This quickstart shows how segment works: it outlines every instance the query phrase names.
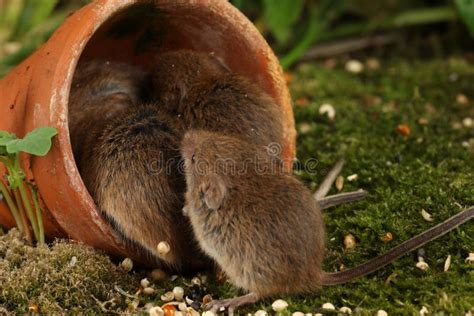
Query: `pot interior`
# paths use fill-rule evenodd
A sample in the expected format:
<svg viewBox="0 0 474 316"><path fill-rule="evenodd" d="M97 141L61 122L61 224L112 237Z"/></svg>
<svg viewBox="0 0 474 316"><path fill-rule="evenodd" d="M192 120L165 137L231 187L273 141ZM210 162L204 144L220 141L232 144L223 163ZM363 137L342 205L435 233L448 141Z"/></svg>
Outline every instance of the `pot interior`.
<svg viewBox="0 0 474 316"><path fill-rule="evenodd" d="M241 14L229 5L223 6L221 2L219 6L212 4L220 1L210 1L206 4L191 1L178 3L174 1L163 1L157 4L149 1L134 4L118 12L101 25L89 41L80 57L85 60L99 58L109 60L116 60L141 65L146 71L151 69L155 55L167 51L181 49L189 49L214 53L222 59L233 72L244 76L255 82L269 94L275 97L277 92L273 85L268 69L268 57L264 48L257 49L253 37L256 30L240 23L234 16ZM228 10L222 10L225 6Z"/></svg>

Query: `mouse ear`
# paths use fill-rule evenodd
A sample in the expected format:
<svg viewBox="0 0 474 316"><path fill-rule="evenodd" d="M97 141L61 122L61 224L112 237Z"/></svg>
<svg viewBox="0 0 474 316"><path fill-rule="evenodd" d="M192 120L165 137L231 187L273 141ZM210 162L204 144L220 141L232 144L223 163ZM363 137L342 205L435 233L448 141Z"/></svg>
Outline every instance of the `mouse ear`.
<svg viewBox="0 0 474 316"><path fill-rule="evenodd" d="M209 209L214 210L218 210L222 205L227 193L227 188L222 178L218 176L210 176L206 177L199 187L199 193L202 201Z"/></svg>

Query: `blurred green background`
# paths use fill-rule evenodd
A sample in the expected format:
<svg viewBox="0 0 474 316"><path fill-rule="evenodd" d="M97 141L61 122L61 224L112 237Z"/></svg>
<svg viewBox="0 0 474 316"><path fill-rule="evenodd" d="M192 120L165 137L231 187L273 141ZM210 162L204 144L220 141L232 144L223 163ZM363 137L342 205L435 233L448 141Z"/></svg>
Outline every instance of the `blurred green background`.
<svg viewBox="0 0 474 316"><path fill-rule="evenodd" d="M282 65L286 68L290 67L299 60L321 57L364 48L377 49L379 53L391 53L401 51L405 54L432 54L439 55L462 51L473 48L472 39L474 32L474 0L387 0L383 1L361 0L232 0L231 2L248 16L265 36L281 60ZM0 0L0 77L41 45L70 13L86 4L90 0Z"/></svg>

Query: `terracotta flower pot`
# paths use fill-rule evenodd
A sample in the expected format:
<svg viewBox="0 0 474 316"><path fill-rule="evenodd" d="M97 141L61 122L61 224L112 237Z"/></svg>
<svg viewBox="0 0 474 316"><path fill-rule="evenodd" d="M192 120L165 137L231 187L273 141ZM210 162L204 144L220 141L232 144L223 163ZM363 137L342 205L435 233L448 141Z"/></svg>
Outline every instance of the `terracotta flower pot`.
<svg viewBox="0 0 474 316"><path fill-rule="evenodd" d="M149 68L155 54L162 51L186 48L203 51L214 52L224 60L234 72L250 78L273 97L285 115L286 142L283 147L283 154L287 163L291 166L295 151L295 136L294 123L289 94L278 61L264 39L250 22L226 0L162 0L150 1L128 0L98 0L86 6L69 17L46 44L0 81L0 130L6 130L21 136L38 126L52 126L57 128L59 133L54 139L52 149L46 157L23 156L22 163L29 179L34 179L39 189L45 214L45 229L48 236L66 236L104 250L112 254L131 257L142 262L140 257L129 250L125 244L115 236L111 228L100 217L92 199L84 185L76 166L71 148L68 127L68 99L72 77L79 59L102 58L129 62ZM0 202L0 225L11 227L14 223L5 203ZM6 171L0 168L0 177Z"/></svg>

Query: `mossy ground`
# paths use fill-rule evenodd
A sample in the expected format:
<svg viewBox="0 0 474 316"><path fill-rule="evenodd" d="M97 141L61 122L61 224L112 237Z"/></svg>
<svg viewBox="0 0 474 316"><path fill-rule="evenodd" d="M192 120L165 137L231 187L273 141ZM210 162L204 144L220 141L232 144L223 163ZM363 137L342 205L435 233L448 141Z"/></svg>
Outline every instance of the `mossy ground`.
<svg viewBox="0 0 474 316"><path fill-rule="evenodd" d="M342 265L352 267L388 250L392 247L455 214L467 206L474 205L474 128L468 128L461 123L464 118L474 118L474 66L461 57L426 61L409 61L400 59L382 60L379 70L367 69L357 75L344 70L344 61L340 59L335 67L329 67L323 63L308 63L296 67L290 86L295 103L294 110L299 134L297 142L299 167L311 158L318 160L315 174L301 167L295 172L313 190L333 164L342 157L347 161L343 175L358 174L358 180L350 182L345 180L343 192L362 188L370 192L370 196L363 201L330 209L324 213L327 229L327 257L325 264L325 271L335 271ZM416 268L414 255L407 255L376 273L345 285L325 288L317 294L281 297L290 303L288 313L295 311L312 312L326 302L332 302L336 307L347 306L361 314L372 314L381 308L392 314L417 314L423 305L433 314L463 315L468 310L474 311L474 265L466 263L465 259L474 249L474 224L470 222L425 247L430 270L422 271ZM4 258L11 255L0 242L0 282L0 307L19 312L27 311L28 305L42 297L48 297L42 311L79 310L97 313L103 311L92 296L104 302L117 295L115 283L131 293L138 289L140 274L130 276L120 272L104 256L61 242L52 246L53 250L63 247L64 255L49 260L50 268L44 265L46 258L39 253L33 256L28 251L14 254L18 263L6 265ZM155 286L158 295L140 299L141 304L156 299L175 285L186 286L189 280L180 279ZM216 296L228 297L238 293L227 283L218 285L209 280L208 291ZM336 118L332 121L317 111L323 103L331 103L336 110ZM67 264L75 254L81 264L83 276L69 272ZM356 237L357 247L350 251L344 251L343 238L350 233ZM265 309L270 311L271 300L266 300L256 305L241 309L241 313ZM107 306L111 311L118 312L125 310L127 304L123 296L117 297L117 306ZM398 123L410 126L410 135L404 137L395 131ZM421 215L422 208L432 214L434 222L426 222ZM449 272L443 272L444 262L449 254L453 258ZM379 237L389 232L394 236L390 242L383 242ZM458 94L466 95L470 102L456 102ZM426 125L418 123L420 118L428 120ZM26 259L30 268L22 268ZM67 278L57 277L66 272ZM329 194L337 193L335 188Z"/></svg>

